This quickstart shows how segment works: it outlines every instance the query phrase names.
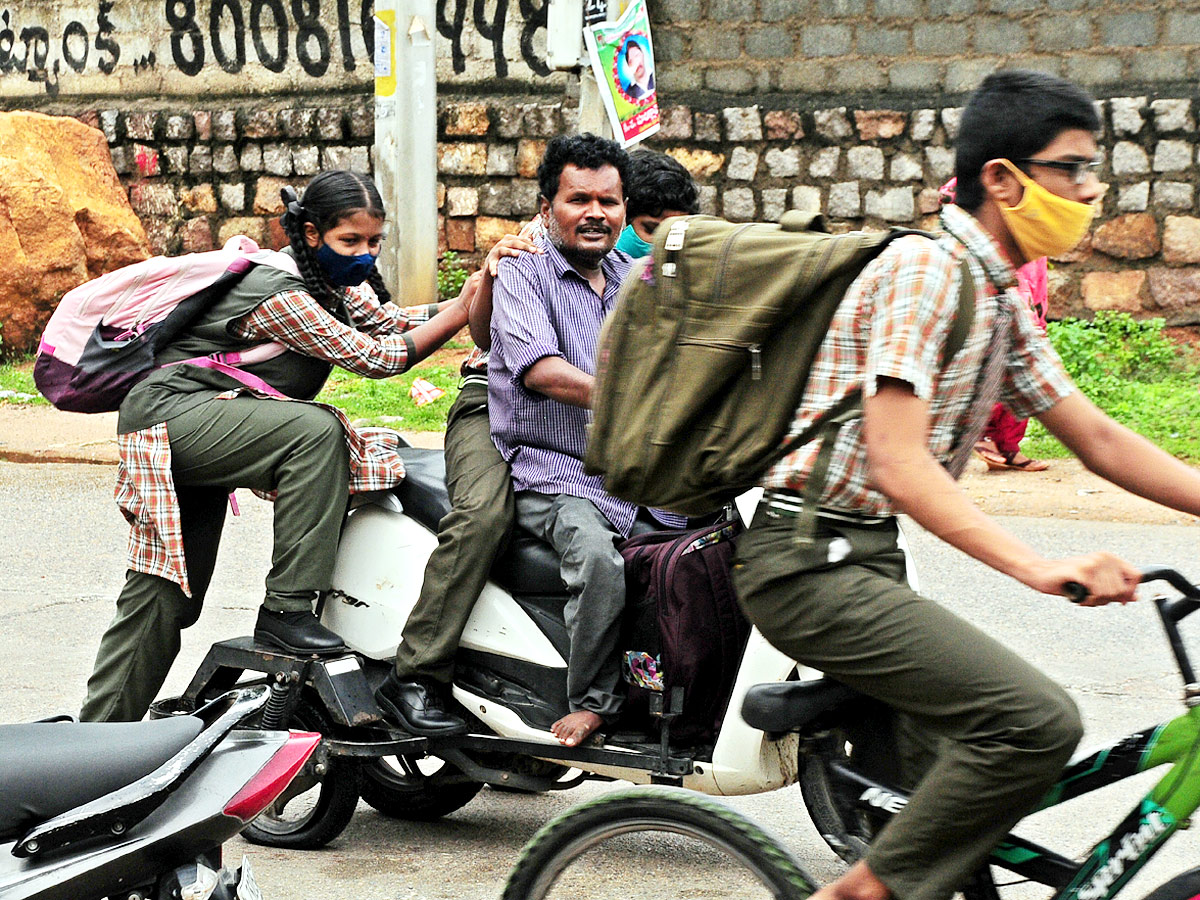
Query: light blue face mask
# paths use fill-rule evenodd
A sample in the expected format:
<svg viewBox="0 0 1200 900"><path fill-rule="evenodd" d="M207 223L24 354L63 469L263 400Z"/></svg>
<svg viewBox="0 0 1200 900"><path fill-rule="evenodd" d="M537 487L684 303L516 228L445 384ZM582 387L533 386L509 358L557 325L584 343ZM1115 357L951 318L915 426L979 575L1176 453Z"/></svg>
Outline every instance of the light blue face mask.
<svg viewBox="0 0 1200 900"><path fill-rule="evenodd" d="M642 239L634 229L632 225L627 225L616 243L615 248L635 258L640 258L651 254L652 244Z"/></svg>

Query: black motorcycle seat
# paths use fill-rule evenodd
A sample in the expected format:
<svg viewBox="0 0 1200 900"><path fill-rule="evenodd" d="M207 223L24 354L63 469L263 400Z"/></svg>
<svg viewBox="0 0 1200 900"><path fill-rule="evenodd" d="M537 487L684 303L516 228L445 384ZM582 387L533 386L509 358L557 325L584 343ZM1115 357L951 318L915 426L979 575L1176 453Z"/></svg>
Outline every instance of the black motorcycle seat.
<svg viewBox="0 0 1200 900"><path fill-rule="evenodd" d="M0 841L16 838L32 827L121 788L154 771L194 739L203 728L203 721L193 716L178 716L165 719L133 723L69 723L55 722L0 725Z"/></svg>
<svg viewBox="0 0 1200 900"><path fill-rule="evenodd" d="M562 594L566 589L561 580L559 557L551 546L526 530L516 528L506 549L493 564L492 579L514 594ZM406 470L405 478L394 490L406 513L436 533L441 519L452 509L447 491L444 454L441 450L420 448L401 448L400 455Z"/></svg>
<svg viewBox="0 0 1200 900"><path fill-rule="evenodd" d="M780 734L801 729L816 717L843 702L862 695L853 689L831 678L821 678L816 680L769 683L754 685L748 689L742 704L742 718L751 726L767 733Z"/></svg>

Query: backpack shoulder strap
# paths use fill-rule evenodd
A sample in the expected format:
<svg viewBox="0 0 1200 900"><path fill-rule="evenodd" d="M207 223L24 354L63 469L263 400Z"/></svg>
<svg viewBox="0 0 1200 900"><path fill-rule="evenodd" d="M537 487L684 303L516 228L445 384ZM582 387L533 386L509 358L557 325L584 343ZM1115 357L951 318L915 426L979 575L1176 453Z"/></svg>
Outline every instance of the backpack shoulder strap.
<svg viewBox="0 0 1200 900"><path fill-rule="evenodd" d="M802 497L802 504L794 531L794 540L801 545L811 543L815 537L819 502L826 481L836 439L843 425L860 415L862 407L862 392L860 387L850 392L800 434L787 441L772 458L772 465L792 451L818 437L822 438L823 443L807 479ZM943 368L961 350L974 322L975 310L975 286L967 257L964 253L960 266L961 277L955 316L942 351L941 362ZM897 229L889 236L889 240L908 234L919 234L932 239L936 236L922 231Z"/></svg>
<svg viewBox="0 0 1200 900"><path fill-rule="evenodd" d="M974 280L967 257L965 253L960 266L961 275L956 314L944 344L941 360L944 367L961 350L974 323L976 298Z"/></svg>

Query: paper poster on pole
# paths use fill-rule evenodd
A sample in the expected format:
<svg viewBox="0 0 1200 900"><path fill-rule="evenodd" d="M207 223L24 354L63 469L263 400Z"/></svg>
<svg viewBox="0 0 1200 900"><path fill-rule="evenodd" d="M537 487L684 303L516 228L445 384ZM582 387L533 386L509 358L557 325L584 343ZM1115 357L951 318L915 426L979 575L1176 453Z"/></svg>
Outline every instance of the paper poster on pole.
<svg viewBox="0 0 1200 900"><path fill-rule="evenodd" d="M659 111L656 94L654 57L645 0L632 0L616 22L605 22L585 27L584 36L590 61L616 137L623 147L627 147L655 133L659 128Z"/></svg>

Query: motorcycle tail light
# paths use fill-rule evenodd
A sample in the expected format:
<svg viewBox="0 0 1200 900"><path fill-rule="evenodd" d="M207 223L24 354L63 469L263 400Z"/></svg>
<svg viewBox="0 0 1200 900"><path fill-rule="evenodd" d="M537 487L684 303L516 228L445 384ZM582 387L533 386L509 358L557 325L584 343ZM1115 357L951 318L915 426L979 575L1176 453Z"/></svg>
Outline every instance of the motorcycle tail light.
<svg viewBox="0 0 1200 900"><path fill-rule="evenodd" d="M321 740L321 734L309 732L292 732L287 740L256 775L233 797L223 810L224 814L248 822L270 805L300 771Z"/></svg>

